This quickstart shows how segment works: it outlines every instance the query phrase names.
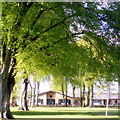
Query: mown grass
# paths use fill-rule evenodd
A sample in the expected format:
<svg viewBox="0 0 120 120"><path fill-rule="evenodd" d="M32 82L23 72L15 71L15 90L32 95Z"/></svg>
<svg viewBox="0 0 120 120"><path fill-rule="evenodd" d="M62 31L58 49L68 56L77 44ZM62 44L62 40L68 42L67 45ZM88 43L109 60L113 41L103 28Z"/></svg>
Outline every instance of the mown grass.
<svg viewBox="0 0 120 120"><path fill-rule="evenodd" d="M40 107L34 108L30 108L29 107L30 111L26 111L28 112L18 110L18 108L16 107L14 108L11 109L11 110L15 118L18 118L17 120L19 120L19 118L21 118L26 119L24 120L31 119L43 119L41 120L52 119L50 120L55 119L57 120L62 119L67 119L67 120L71 119L75 120L73 119L82 119L87 120L91 119L98 120L117 120L118 118L118 108L109 108L108 111L108 116L105 116L105 112L106 108L102 107L103 108L94 108L84 107L86 108L78 107Z"/></svg>

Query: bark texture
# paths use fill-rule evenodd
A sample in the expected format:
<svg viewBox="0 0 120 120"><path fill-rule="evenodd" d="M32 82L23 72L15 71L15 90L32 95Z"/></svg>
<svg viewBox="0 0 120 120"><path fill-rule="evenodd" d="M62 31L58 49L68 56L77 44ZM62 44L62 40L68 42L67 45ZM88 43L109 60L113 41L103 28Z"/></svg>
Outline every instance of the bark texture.
<svg viewBox="0 0 120 120"><path fill-rule="evenodd" d="M20 104L19 109L21 110L28 111L29 110L28 107L27 95L28 83L29 83L28 78L26 78L23 80L22 93L21 91Z"/></svg>
<svg viewBox="0 0 120 120"><path fill-rule="evenodd" d="M88 87L88 91L87 102L87 106L91 105L90 104L90 94L91 90L90 92L90 87Z"/></svg>
<svg viewBox="0 0 120 120"><path fill-rule="evenodd" d="M0 85L2 92L1 92L2 94L0 98L1 98L0 101L1 106L1 110L0 112L1 116L0 117L3 118L12 119L14 118L11 113L10 108L10 98L11 92L13 89L15 82L13 72L14 70L15 60L12 56L12 54L11 50L6 50L6 52L4 56L5 56L3 60L3 66L1 74L1 80Z"/></svg>

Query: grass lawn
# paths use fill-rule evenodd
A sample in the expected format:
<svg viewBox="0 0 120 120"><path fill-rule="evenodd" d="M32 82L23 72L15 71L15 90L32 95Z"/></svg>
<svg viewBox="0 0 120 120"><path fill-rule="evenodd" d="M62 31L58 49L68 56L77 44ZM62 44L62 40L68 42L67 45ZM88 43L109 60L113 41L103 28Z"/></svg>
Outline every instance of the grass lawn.
<svg viewBox="0 0 120 120"><path fill-rule="evenodd" d="M38 119L38 118L42 120L46 120L51 119L51 120L56 119L56 120L61 119L63 118L68 120L71 119L81 119L85 120L89 119L93 120L91 119L98 120L117 120L118 118L118 108L109 108L108 111L108 116L105 116L105 112L106 108L102 107L103 108L91 108L91 109L88 107L83 108L81 107L40 107L34 108L30 108L29 107L30 111L26 111L28 112L18 110L18 108L17 107L13 107L12 109L11 107L11 110L15 118L17 118L17 120L19 120L19 118L23 118L23 119L27 120L27 118L31 119L30 118L34 120L35 118Z"/></svg>

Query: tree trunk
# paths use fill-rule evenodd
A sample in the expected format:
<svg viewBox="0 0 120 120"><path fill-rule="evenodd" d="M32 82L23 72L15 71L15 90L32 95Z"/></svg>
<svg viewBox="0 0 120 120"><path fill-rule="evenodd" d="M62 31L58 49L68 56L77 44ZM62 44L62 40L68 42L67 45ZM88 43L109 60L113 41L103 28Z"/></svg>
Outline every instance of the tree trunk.
<svg viewBox="0 0 120 120"><path fill-rule="evenodd" d="M81 102L83 102L82 106L85 107L85 84L83 84L83 101Z"/></svg>
<svg viewBox="0 0 120 120"><path fill-rule="evenodd" d="M11 113L10 110L10 98L11 90L10 92L8 88L7 90L6 88L6 84L5 86L4 84L3 89L6 89L4 92L6 93L4 93L5 95L5 96L3 100L3 106L4 104L3 111L3 116L1 117L5 118L12 119L14 118Z"/></svg>
<svg viewBox="0 0 120 120"><path fill-rule="evenodd" d="M68 106L67 103L67 91L68 93L67 88L67 80L66 82L66 95L65 104L66 108Z"/></svg>
<svg viewBox="0 0 120 120"><path fill-rule="evenodd" d="M16 97L14 95L15 91L17 91L17 88L16 88L11 92L10 105L10 106L14 107L17 106Z"/></svg>
<svg viewBox="0 0 120 120"><path fill-rule="evenodd" d="M35 107L35 82L34 85L32 88L32 94L31 103L31 107Z"/></svg>
<svg viewBox="0 0 120 120"><path fill-rule="evenodd" d="M88 91L87 102L87 106L91 105L90 104L90 87L88 87Z"/></svg>
<svg viewBox="0 0 120 120"><path fill-rule="evenodd" d="M63 106L65 102L65 100L64 95L65 97L64 92L64 84L62 82L62 88L63 100Z"/></svg>
<svg viewBox="0 0 120 120"><path fill-rule="evenodd" d="M10 111L10 101L11 93L13 90L13 88L15 84L15 78L14 80L15 73L13 76L14 68L12 67L11 71L10 71L8 80L7 84L8 88L8 92L6 93L8 93L8 97L7 102L8 103L7 106L6 114L7 118L13 118L13 117Z"/></svg>
<svg viewBox="0 0 120 120"><path fill-rule="evenodd" d="M83 96L82 91L82 87L80 85L80 104L81 108L83 104Z"/></svg>
<svg viewBox="0 0 120 120"><path fill-rule="evenodd" d="M75 86L73 86L73 93L72 104L72 108L74 105L74 103L75 99L74 101L75 97Z"/></svg>
<svg viewBox="0 0 120 120"><path fill-rule="evenodd" d="M2 75L0 73L0 118L2 118Z"/></svg>
<svg viewBox="0 0 120 120"><path fill-rule="evenodd" d="M23 86L22 84L21 91L19 103L19 109L22 110L23 110L22 106L22 102L23 92Z"/></svg>
<svg viewBox="0 0 120 120"><path fill-rule="evenodd" d="M15 97L13 96L13 92L11 93L10 106L14 107L15 105Z"/></svg>
<svg viewBox="0 0 120 120"><path fill-rule="evenodd" d="M91 94L90 101L91 99L90 103L91 101L91 105L93 108L93 98L94 94L93 87L93 83L91 86Z"/></svg>
<svg viewBox="0 0 120 120"><path fill-rule="evenodd" d="M33 89L31 82L31 80L29 80L30 90L29 102L29 106L32 106L32 87Z"/></svg>
<svg viewBox="0 0 120 120"><path fill-rule="evenodd" d="M29 84L28 78L25 78L23 81L23 86L20 100L20 105L19 109L21 110L28 111L30 109L28 109L27 96L28 82Z"/></svg>
<svg viewBox="0 0 120 120"><path fill-rule="evenodd" d="M2 98L3 96L2 101L2 113L1 117L4 118L13 119L14 118L11 113L10 110L10 96L13 89L15 83L14 78L10 77L12 78L9 78L9 80L5 82L4 81L4 85L2 85Z"/></svg>
<svg viewBox="0 0 120 120"><path fill-rule="evenodd" d="M35 94L35 107L39 106L38 105L38 100L39 88L39 83L40 82L36 81L36 85Z"/></svg>
<svg viewBox="0 0 120 120"><path fill-rule="evenodd" d="M3 56L5 56L3 62L2 70L1 74L0 87L1 91L0 89L1 94L0 92L1 96L0 97L0 103L1 107L0 112L0 117L3 118L13 119L13 117L10 111L10 98L11 92L13 89L14 83L15 85L14 76L12 75L13 71L14 68L13 68L15 64L14 63L14 59L12 59L11 52L11 50L6 50L6 54Z"/></svg>

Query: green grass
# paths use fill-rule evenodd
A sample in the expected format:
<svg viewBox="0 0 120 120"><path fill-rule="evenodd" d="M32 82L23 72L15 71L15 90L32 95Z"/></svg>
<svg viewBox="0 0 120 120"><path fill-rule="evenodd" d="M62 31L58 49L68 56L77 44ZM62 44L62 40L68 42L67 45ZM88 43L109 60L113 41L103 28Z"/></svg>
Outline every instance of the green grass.
<svg viewBox="0 0 120 120"><path fill-rule="evenodd" d="M105 116L105 112L106 108L102 107L103 108L91 108L91 109L88 107L84 108L80 107L40 107L34 108L30 108L29 107L30 111L26 111L28 112L18 110L18 108L14 107L16 108L11 108L11 110L15 118L22 118L26 120L27 120L27 118L31 119L35 118L39 119L41 118L42 120L49 119L54 119L58 120L58 118L61 119L61 118L68 119L81 119L88 120L86 119L102 120L117 120L118 118L118 109L116 108L109 108L108 111L108 116Z"/></svg>

